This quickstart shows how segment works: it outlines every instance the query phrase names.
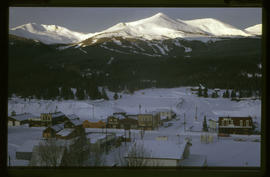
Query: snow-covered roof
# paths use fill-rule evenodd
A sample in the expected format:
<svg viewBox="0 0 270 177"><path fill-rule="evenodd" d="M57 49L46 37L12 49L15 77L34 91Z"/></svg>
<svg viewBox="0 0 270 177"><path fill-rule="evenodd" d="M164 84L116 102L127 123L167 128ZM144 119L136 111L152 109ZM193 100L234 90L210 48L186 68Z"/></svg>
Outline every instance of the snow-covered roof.
<svg viewBox="0 0 270 177"><path fill-rule="evenodd" d="M206 157L205 155L191 154L190 154L188 158L187 158L182 161L181 162L181 166L194 166L198 167L206 165Z"/></svg>
<svg viewBox="0 0 270 177"><path fill-rule="evenodd" d="M124 115L120 114L115 114L112 116L118 119L124 119L126 117Z"/></svg>
<svg viewBox="0 0 270 177"><path fill-rule="evenodd" d="M52 113L52 118L61 117L61 116L65 116L65 114L61 112L54 112L56 113Z"/></svg>
<svg viewBox="0 0 270 177"><path fill-rule="evenodd" d="M152 158L171 159L183 159L183 154L187 143L184 140L184 143L180 144L175 143L177 142L170 141L166 141L148 140L136 140L133 145L134 146L131 146L128 152L130 152L132 149L133 148L137 146L138 148L142 147L145 149L145 153L143 153L143 158ZM129 157L127 153L125 156L128 157Z"/></svg>
<svg viewBox="0 0 270 177"><path fill-rule="evenodd" d="M101 140L106 138L106 134L102 133L90 133L92 134L88 134L86 135L88 139L89 139L91 144L93 144L100 140Z"/></svg>
<svg viewBox="0 0 270 177"><path fill-rule="evenodd" d="M171 110L167 108L160 108L155 110L158 112L171 112Z"/></svg>
<svg viewBox="0 0 270 177"><path fill-rule="evenodd" d="M58 135L63 136L67 136L75 130L70 128L66 128L62 130L57 133Z"/></svg>
<svg viewBox="0 0 270 177"><path fill-rule="evenodd" d="M82 123L82 121L81 120L73 119L69 121L76 126L83 124Z"/></svg>
<svg viewBox="0 0 270 177"><path fill-rule="evenodd" d="M78 119L80 118L76 115L74 114L70 114L65 116L71 120L74 119Z"/></svg>
<svg viewBox="0 0 270 177"><path fill-rule="evenodd" d="M57 132L63 129L64 129L64 123L60 123L62 124L57 124L50 127L53 129Z"/></svg>
<svg viewBox="0 0 270 177"><path fill-rule="evenodd" d="M30 113L24 113L22 114L18 114L14 116L8 116L10 117L20 121L26 120L30 118L37 117L39 116L36 116Z"/></svg>

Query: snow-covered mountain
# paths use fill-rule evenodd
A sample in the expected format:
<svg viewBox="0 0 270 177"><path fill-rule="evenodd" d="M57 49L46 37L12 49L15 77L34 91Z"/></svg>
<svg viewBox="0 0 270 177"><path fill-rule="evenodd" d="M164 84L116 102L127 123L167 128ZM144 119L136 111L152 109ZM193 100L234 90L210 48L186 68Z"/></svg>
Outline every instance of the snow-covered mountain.
<svg viewBox="0 0 270 177"><path fill-rule="evenodd" d="M250 29L242 30L220 21L215 19L209 18L190 20L173 19L162 13L157 13L156 15L136 21L123 23L123 22L119 23L109 28L99 32L85 34L69 30L66 28L54 25L39 25L35 23L30 23L16 27L11 29L9 33L22 37L38 40L46 44L59 43L63 43L67 44L72 43L81 43L81 45L89 45L105 41L99 39L111 39L118 37L125 39L155 40L159 40L180 38L188 40L197 40L206 41L217 38L224 37L247 37L259 34L256 30L260 27L256 27ZM88 42L82 42L86 40Z"/></svg>
<svg viewBox="0 0 270 177"><path fill-rule="evenodd" d="M220 37L239 36L251 36L251 34L247 33L244 31L233 26L220 21L216 19L210 18L202 18L204 19L186 20L182 20L178 19L178 21L183 22L193 27L201 30L210 34L214 36Z"/></svg>
<svg viewBox="0 0 270 177"><path fill-rule="evenodd" d="M210 39L222 37L246 37L254 35L247 32L215 19L209 18L202 19L188 20L173 19L169 17L162 13L159 13L153 16L136 21L124 23L119 23L103 31L95 33L90 38L86 44L93 44L97 42L102 38L113 38L117 37L128 38L134 38L146 40L153 40L172 39L179 38L191 40L196 40L207 41Z"/></svg>
<svg viewBox="0 0 270 177"><path fill-rule="evenodd" d="M245 29L245 31L249 32L250 34L257 35L261 35L262 33L262 24L259 24L252 26Z"/></svg>
<svg viewBox="0 0 270 177"><path fill-rule="evenodd" d="M30 39L32 39L40 41L46 44L63 43L75 43L83 40L88 38L92 35L91 33L87 34L82 33L73 31L68 29L67 28L55 25L48 25L32 23L28 23L11 29L9 30L10 34L13 34L22 37Z"/></svg>

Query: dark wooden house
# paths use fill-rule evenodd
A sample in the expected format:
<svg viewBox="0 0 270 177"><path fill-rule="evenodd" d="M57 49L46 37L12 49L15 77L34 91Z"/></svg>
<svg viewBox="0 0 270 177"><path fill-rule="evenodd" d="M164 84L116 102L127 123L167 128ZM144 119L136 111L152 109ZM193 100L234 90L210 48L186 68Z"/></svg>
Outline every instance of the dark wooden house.
<svg viewBox="0 0 270 177"><path fill-rule="evenodd" d="M154 112L150 114L138 114L138 128L144 130L153 130L159 127L160 123L160 117L158 113Z"/></svg>
<svg viewBox="0 0 270 177"><path fill-rule="evenodd" d="M64 113L60 112L56 112L54 113L41 113L41 117L40 115L41 120L41 124L44 126L50 126L62 123L68 120L69 120Z"/></svg>
<svg viewBox="0 0 270 177"><path fill-rule="evenodd" d="M221 134L252 134L253 130L253 122L251 117L219 117L218 124L218 133Z"/></svg>
<svg viewBox="0 0 270 177"><path fill-rule="evenodd" d="M122 129L137 129L138 127L138 119L137 119L132 116L127 116L124 118L119 120L119 127Z"/></svg>
<svg viewBox="0 0 270 177"><path fill-rule="evenodd" d="M43 132L43 138L52 138L56 137L56 133L64 129L64 123L60 124L59 124L52 126L47 127Z"/></svg>
<svg viewBox="0 0 270 177"><path fill-rule="evenodd" d="M107 120L107 128L120 128L120 121L121 119L125 119L126 117L126 113L124 112L119 112L117 113L113 113L113 115L108 117Z"/></svg>

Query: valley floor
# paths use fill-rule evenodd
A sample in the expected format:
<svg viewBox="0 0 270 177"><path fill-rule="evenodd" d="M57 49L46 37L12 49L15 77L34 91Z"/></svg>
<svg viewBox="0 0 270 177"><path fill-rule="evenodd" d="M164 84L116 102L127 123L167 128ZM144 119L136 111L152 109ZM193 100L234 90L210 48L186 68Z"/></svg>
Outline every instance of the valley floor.
<svg viewBox="0 0 270 177"><path fill-rule="evenodd" d="M171 120L172 126L166 127L161 127L157 130L151 131L147 131L144 137L145 140L151 140L158 136L168 136L168 140L177 141L182 141L186 137L191 137L191 141L192 145L190 149L190 154L197 154L206 156L208 166L251 166L260 167L260 135L236 135L229 137L218 138L216 133L211 133L213 137L213 142L207 144L201 141L201 135L206 133L201 132L202 127L203 117L215 119L221 116L250 116L259 124L258 128L260 131L261 109L261 100L245 100L237 102L224 98L204 98L198 97L191 92L189 87L180 87L182 88L158 89L148 89L137 91L132 95L121 93L121 98L117 100L113 100L113 93L108 91L109 101L99 100L94 101L90 100L79 101L75 100L60 101L44 100L25 100L17 98L12 98L8 103L8 109L9 115L13 110L17 113L29 112L38 115L44 112L53 112L56 110L61 111L65 114L77 114L82 120L103 119L115 112L126 112L136 114L150 112L160 108L168 108L176 112L178 119ZM42 132L44 128L31 128L22 126L20 127L8 127L8 153L11 165L24 165L26 162L15 160L15 150L19 147L27 140L32 140L42 138ZM106 159L104 163L105 166L110 166L117 163L117 153L119 153L119 148L110 151L104 158ZM124 152L131 143L123 144L122 142L121 148ZM135 131L131 136L136 139L140 139L139 134ZM195 107L197 107L197 112L198 120L195 122ZM197 127L196 132L189 128L192 127ZM184 113L186 124L184 128ZM240 137L243 141L238 141Z"/></svg>

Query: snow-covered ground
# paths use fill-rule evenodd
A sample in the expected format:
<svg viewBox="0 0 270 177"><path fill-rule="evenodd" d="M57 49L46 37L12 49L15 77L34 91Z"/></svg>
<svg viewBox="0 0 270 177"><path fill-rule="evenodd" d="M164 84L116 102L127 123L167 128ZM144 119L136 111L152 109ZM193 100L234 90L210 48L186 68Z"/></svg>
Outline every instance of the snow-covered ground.
<svg viewBox="0 0 270 177"><path fill-rule="evenodd" d="M111 100L86 100L82 101L72 100L63 101L29 100L25 100L18 98L12 98L8 103L8 114L14 111L18 114L20 113L29 112L35 115L46 112L62 111L65 114L77 114L82 120L103 119L115 112L120 112L124 111L132 114L145 113L153 111L160 108L169 108L176 112L178 120L171 121L172 126L166 127L161 127L157 130L145 132L144 140L152 140L159 136L168 136L168 140L177 141L182 141L188 136L192 138L191 154L199 154L206 155L208 166L260 166L260 135L244 136L236 136L218 139L216 134L212 134L213 138L213 142L208 144L202 143L200 139L202 132L190 132L189 129L192 126L202 127L203 116L206 116L207 118L216 119L220 116L249 116L253 117L253 121L257 121L260 127L261 113L261 100L243 100L238 102L225 98L203 98L197 96L190 91L190 87L179 87L181 88L159 89L146 89L137 91L133 94L118 93L122 96L117 100L113 100L113 92L106 92ZM8 151L12 160L15 156L15 151L25 140L41 138L43 128L13 127L9 127L8 138ZM112 165L116 159L113 158L118 150L116 149L108 155L106 165ZM140 140L140 134L135 131L130 136ZM194 119L197 106L197 112L198 122ZM185 130L183 125L184 119L184 114L186 123ZM238 141L237 138L241 137L244 141ZM209 95L212 91L209 88ZM222 89L219 94L223 93Z"/></svg>
<svg viewBox="0 0 270 177"><path fill-rule="evenodd" d="M197 108L197 113L198 121L202 121L205 114L207 118L217 118L221 116L252 116L260 125L261 113L261 100L243 100L238 102L225 98L220 97L218 98L205 98L197 96L190 91L190 87L182 87L178 88L165 89L161 88L146 89L138 91L131 95L131 94L118 93L122 98L114 101L112 92L107 92L110 99L109 101L101 100L85 100L81 101L75 100L58 101L46 100L27 100L16 98L10 99L8 103L8 113L10 114L14 110L17 114L27 112L37 115L41 113L61 111L65 114L77 114L82 120L103 119L115 112L120 112L124 111L129 113L138 114L139 112L144 113L150 112L160 108L167 108L171 109L182 118L185 114L187 123L193 123L194 121L196 106ZM213 91L209 89L209 94ZM223 90L219 92L222 94ZM141 110L139 108L141 104Z"/></svg>

